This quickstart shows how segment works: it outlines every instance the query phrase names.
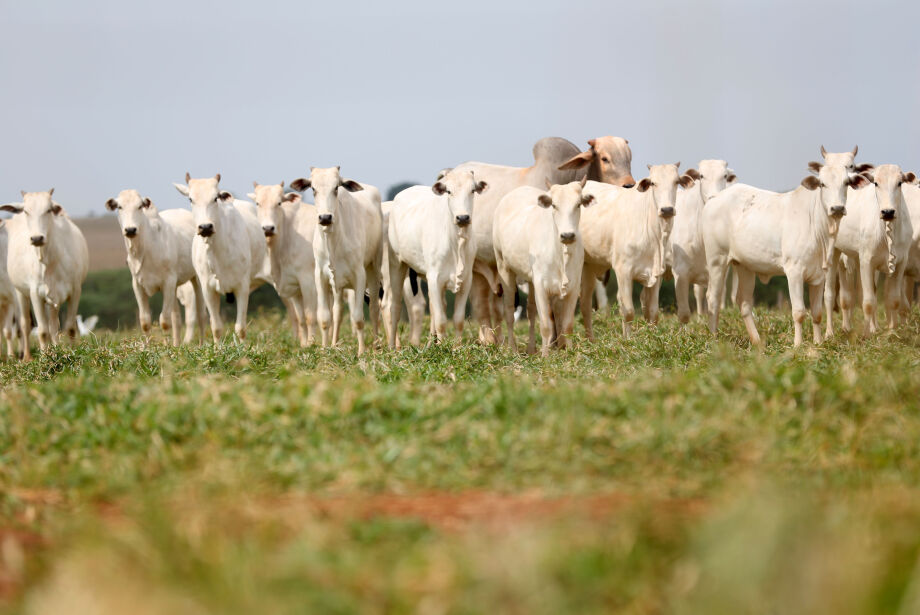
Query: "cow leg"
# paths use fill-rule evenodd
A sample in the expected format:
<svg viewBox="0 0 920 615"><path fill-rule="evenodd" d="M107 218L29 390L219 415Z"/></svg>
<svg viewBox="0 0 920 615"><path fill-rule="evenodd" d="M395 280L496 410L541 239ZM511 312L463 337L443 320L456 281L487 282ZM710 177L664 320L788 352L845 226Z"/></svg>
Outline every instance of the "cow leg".
<svg viewBox="0 0 920 615"><path fill-rule="evenodd" d="M235 333L240 341L245 341L247 332L247 324L248 306L250 291L250 284L248 280L244 280L236 295L237 309L237 313L235 325Z"/></svg>
<svg viewBox="0 0 920 615"><path fill-rule="evenodd" d="M78 337L78 329L76 321L79 309L79 304L82 292L82 285L79 283L75 283L71 291L70 296L67 302L67 309L64 320L64 329L72 342L76 341Z"/></svg>
<svg viewBox="0 0 920 615"><path fill-rule="evenodd" d="M646 295L646 312L645 316L647 321L653 325L657 325L659 314L659 298L661 282L660 276L653 287L644 288Z"/></svg>
<svg viewBox="0 0 920 615"><path fill-rule="evenodd" d="M700 318L702 318L708 314L708 307L706 301L707 286L700 284L694 284L693 287L697 313Z"/></svg>
<svg viewBox="0 0 920 615"><path fill-rule="evenodd" d="M837 285L838 279L839 259L838 255L835 251L831 258L825 277L823 302L827 316L826 329L825 333L828 338L833 336L833 307L837 298Z"/></svg>
<svg viewBox="0 0 920 615"><path fill-rule="evenodd" d="M479 322L479 339L481 344L495 344L495 339L490 320L490 309L489 305L490 295L490 291L486 280L482 275L474 271L471 293L471 300L472 314L474 321Z"/></svg>
<svg viewBox="0 0 920 615"><path fill-rule="evenodd" d="M677 313L678 319L681 324L687 324L690 319L689 290L690 285L689 280L689 276L673 271L677 309ZM699 305L699 300L696 301Z"/></svg>
<svg viewBox="0 0 920 615"><path fill-rule="evenodd" d="M315 277L317 292L317 317L320 329L322 346L328 348L330 337L331 309L332 301L332 296L331 289L329 285L322 275L317 265Z"/></svg>
<svg viewBox="0 0 920 615"><path fill-rule="evenodd" d="M909 318L911 307L911 298L913 289L915 285L915 277L905 274L902 281L901 288L900 316L903 323Z"/></svg>
<svg viewBox="0 0 920 615"><path fill-rule="evenodd" d="M875 273L873 269L869 258L859 258L859 269L862 292L862 302L865 319L864 335L869 335L877 332L877 326L876 313L877 303L875 287Z"/></svg>
<svg viewBox="0 0 920 615"><path fill-rule="evenodd" d="M735 266L732 270L733 279L737 280L736 302L738 306L750 340L753 346L761 347L763 344L755 323L753 315L753 308L754 302L753 298L756 278L753 272L744 267L739 266Z"/></svg>
<svg viewBox="0 0 920 615"><path fill-rule="evenodd" d="M899 263L894 274L892 274L887 277L885 289L886 301L886 317L889 330L894 330L898 323L901 307L904 279L904 265Z"/></svg>
<svg viewBox="0 0 920 615"><path fill-rule="evenodd" d="M826 290L824 284L814 284L809 286L809 300L811 312L813 328L813 341L815 345L820 345L823 341L821 329L821 324L823 308L822 303L822 290ZM828 312L828 320L831 320L831 312Z"/></svg>
<svg viewBox="0 0 920 615"><path fill-rule="evenodd" d="M219 343L223 335L223 326L222 317L220 313L220 295L213 289L209 287L203 287L203 296L209 316L212 335L214 343Z"/></svg>
<svg viewBox="0 0 920 615"><path fill-rule="evenodd" d="M499 297L495 294L490 292L489 296L490 320L493 324L493 333L495 340L495 344L500 345L504 342L502 327L502 323L504 316L503 302L501 297ZM510 291L512 298L512 323L513 321L513 298L517 290L515 286ZM504 292L508 292L508 289L504 289Z"/></svg>
<svg viewBox="0 0 920 615"><path fill-rule="evenodd" d="M560 348L569 348L573 347L573 341L572 336L574 328L574 315L579 295L577 292L569 292L564 299L562 299L557 302L559 306L557 322L559 326L559 337L557 341Z"/></svg>
<svg viewBox="0 0 920 615"><path fill-rule="evenodd" d="M443 342L446 336L447 320L445 298L446 281L438 277L431 277L429 280L429 306L431 314L432 325L434 329L433 341L436 343Z"/></svg>
<svg viewBox="0 0 920 615"><path fill-rule="evenodd" d="M303 314L302 331L304 338L304 343L307 347L313 345L315 337L316 315L316 289L312 280L305 275L300 277L299 282L300 293L298 298L301 302L301 309Z"/></svg>
<svg viewBox="0 0 920 615"><path fill-rule="evenodd" d="M30 347L31 323L30 310L30 296L16 289L15 293L20 319L20 332L23 349L23 361L30 361L32 358Z"/></svg>
<svg viewBox="0 0 920 615"><path fill-rule="evenodd" d="M464 325L467 303L470 293L472 284L472 276L470 270L466 274L459 291L455 296L453 319L453 325L457 332L459 338L461 338Z"/></svg>
<svg viewBox="0 0 920 615"><path fill-rule="evenodd" d="M725 278L728 270L728 263L726 258L722 257L714 257L707 260L707 266L709 283L708 283L706 299L709 315L709 326L711 334L716 335L718 330L719 315L724 301Z"/></svg>
<svg viewBox="0 0 920 615"><path fill-rule="evenodd" d="M354 292L349 297L349 308L352 325L353 330L357 339L358 347L357 353L360 357L365 351L364 320L363 301L365 294L365 272L362 268L355 271L355 285Z"/></svg>
<svg viewBox="0 0 920 615"><path fill-rule="evenodd" d="M649 289L643 286L640 292L640 305L643 317L647 321L645 322L650 322L650 316L649 305L650 297L648 291Z"/></svg>
<svg viewBox="0 0 920 615"><path fill-rule="evenodd" d="M596 279L594 286L594 293L597 304L597 310L599 313L606 314L608 310L608 299L605 285L601 279Z"/></svg>
<svg viewBox="0 0 920 615"><path fill-rule="evenodd" d="M179 346L180 342L180 333L178 323L177 294L177 281L175 276L170 276L165 281L162 288L163 302L163 309L161 315L161 326L164 330L168 330L172 329L172 338L173 346Z"/></svg>
<svg viewBox="0 0 920 615"><path fill-rule="evenodd" d="M843 332L848 333L852 330L851 318L853 309L857 302L856 295L856 278L854 269L849 262L845 263L838 260L837 267L839 282L839 304L841 315L841 328Z"/></svg>
<svg viewBox="0 0 920 615"><path fill-rule="evenodd" d="M580 310L582 315L586 338L590 341L594 342L592 304L593 281L597 279L595 273L586 266L583 269L580 291ZM532 291L531 295L528 299L528 313L530 310L532 295Z"/></svg>
<svg viewBox="0 0 920 615"><path fill-rule="evenodd" d="M39 347L41 351L45 351L51 342L48 320L49 316L44 302L38 294L37 290L30 290L31 302L34 307L34 313L38 330Z"/></svg>
<svg viewBox="0 0 920 615"><path fill-rule="evenodd" d="M55 344L59 343L60 325L60 315L59 308L51 305L46 305L47 315L48 329L50 336L51 343Z"/></svg>
<svg viewBox="0 0 920 615"><path fill-rule="evenodd" d="M295 321L295 325L294 335L301 348L306 347L308 343L307 326L305 321L304 304L302 293L296 293L289 299L291 308Z"/></svg>
<svg viewBox="0 0 920 615"><path fill-rule="evenodd" d="M786 271L794 328L794 347L800 346L803 341L803 323L807 313L804 302L804 281L802 272L796 270Z"/></svg>
<svg viewBox="0 0 920 615"><path fill-rule="evenodd" d="M149 337L152 324L152 315L149 303L149 296L143 288L139 284L136 279L132 279L132 285L139 311L139 324L143 334Z"/></svg>
<svg viewBox="0 0 920 615"><path fill-rule="evenodd" d="M517 347L514 329L514 299L517 289L516 282L516 274L509 268L505 264L502 258L496 253L498 275L501 281L503 288L503 295L501 298L505 305L504 316L507 319L508 333L506 340L507 345L513 352L517 352Z"/></svg>
<svg viewBox="0 0 920 615"><path fill-rule="evenodd" d="M195 285L194 294L187 303L183 305L184 310L185 330L183 341L186 344L191 343L194 338L196 328L198 324L198 316L196 307L200 292L200 288Z"/></svg>
<svg viewBox="0 0 920 615"><path fill-rule="evenodd" d="M549 298L541 279L536 278L532 284L533 292L537 315L540 321L540 331L542 339L541 346L541 356L548 357L554 331L551 306Z"/></svg>
<svg viewBox="0 0 920 615"><path fill-rule="evenodd" d="M369 317L371 343L372 347L376 344L380 313L380 295L381 283L379 275L379 262L376 261L371 267L365 269L366 288L368 289L369 297L368 317ZM363 324L363 307L361 313Z"/></svg>
<svg viewBox="0 0 920 615"><path fill-rule="evenodd" d="M391 255L389 263L389 278L386 292L388 296L387 300L389 305L387 328L388 344L391 349L400 347L400 342L398 334L398 325L400 318L403 296L407 280L408 266L396 259L395 255ZM412 336L410 332L410 341L415 345L415 341L411 339ZM421 337L419 331L419 342Z"/></svg>
<svg viewBox="0 0 920 615"><path fill-rule="evenodd" d="M617 281L617 298L620 308L621 315L623 319L623 335L628 339L631 334L631 326L635 316L635 312L632 294L632 278L629 272L624 269L616 269L615 273Z"/></svg>

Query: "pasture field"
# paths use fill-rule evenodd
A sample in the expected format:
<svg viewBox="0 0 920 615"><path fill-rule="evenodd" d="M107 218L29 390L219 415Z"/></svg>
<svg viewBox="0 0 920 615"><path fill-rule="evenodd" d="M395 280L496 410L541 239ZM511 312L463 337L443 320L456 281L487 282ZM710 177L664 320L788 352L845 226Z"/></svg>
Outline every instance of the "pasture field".
<svg viewBox="0 0 920 615"><path fill-rule="evenodd" d="M895 332L868 339L844 336L793 351L790 314L763 309L756 314L768 345L764 352L751 351L737 311L728 310L717 341L699 320L682 329L670 314L655 328L640 322L632 340L622 340L617 314L597 318L597 344L577 337L577 348L542 359L465 341L393 352L378 349L357 360L352 334L335 350L295 347L285 319L271 312L254 320L248 343L171 348L158 341L145 347L136 333L101 334L74 347L63 345L30 364L0 364L0 611L14 613L913 613L920 612L920 313Z"/></svg>

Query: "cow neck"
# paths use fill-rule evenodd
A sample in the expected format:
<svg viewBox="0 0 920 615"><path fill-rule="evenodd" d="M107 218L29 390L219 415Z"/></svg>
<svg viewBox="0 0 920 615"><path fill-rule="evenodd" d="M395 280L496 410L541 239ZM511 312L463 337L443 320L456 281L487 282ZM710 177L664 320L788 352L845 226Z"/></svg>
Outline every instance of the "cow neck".
<svg viewBox="0 0 920 615"><path fill-rule="evenodd" d="M894 220L883 220L884 226L884 234L888 252L887 265L887 271L889 275L894 274L896 267L896 256L894 250ZM875 198L875 212L880 211L880 205L878 195L878 188L873 185L873 191ZM901 211L900 202L903 197L899 197L895 210L897 220L901 215Z"/></svg>
<svg viewBox="0 0 920 615"><path fill-rule="evenodd" d="M281 280L281 259L287 248L287 234L286 229L289 224L293 226L294 220L299 212L299 209L292 213L289 221L288 216L288 212L285 212L282 204L282 222L276 229L275 234L270 241L266 241L266 247L269 259L271 270L271 276L276 286L280 284Z"/></svg>
<svg viewBox="0 0 920 615"><path fill-rule="evenodd" d="M464 228L459 227L453 222L449 206L445 201L444 212L444 218L448 228L454 227L447 234L450 250L455 260L454 279L454 286L451 292L459 293L463 278L468 267L473 265L465 261L465 250L468 243L472 227L472 217L469 225Z"/></svg>
<svg viewBox="0 0 920 615"><path fill-rule="evenodd" d="M155 224L152 220L145 219L144 228L140 229L133 239L126 239L127 246L129 255L136 261L136 269L139 271L145 259L146 253L146 237L148 233L160 233L161 229L159 224ZM132 270L132 273L137 273L137 271Z"/></svg>
<svg viewBox="0 0 920 615"><path fill-rule="evenodd" d="M223 211L223 206L218 207L217 215L219 227L222 231L215 234L208 238L203 238L206 251L216 257L215 263L220 262L226 262L232 255L233 248L225 238L227 223L227 212ZM232 203L231 205L225 205L227 207L233 207ZM238 249L244 246L237 246Z"/></svg>
<svg viewBox="0 0 920 615"><path fill-rule="evenodd" d="M663 275L668 261L669 243L670 232L673 225L673 219L665 220L658 215L658 205L653 186L646 191L651 193L647 198L648 217L647 222L647 232L649 237L656 246L655 255L653 261L654 279L653 284Z"/></svg>
<svg viewBox="0 0 920 615"><path fill-rule="evenodd" d="M339 197L336 189L336 197L338 204L336 216L340 219L327 227L317 225L321 238L322 243L328 257L328 270L330 286L334 289L336 288L335 275L335 254L336 248L339 242L340 228L345 220L349 220L350 209Z"/></svg>
<svg viewBox="0 0 920 615"><path fill-rule="evenodd" d="M822 255L822 267L825 271L828 270L832 256L834 252L837 232L839 228L839 219L832 222L827 213L822 201L820 189L811 191L814 195L810 212L810 220L816 240L821 247Z"/></svg>
<svg viewBox="0 0 920 615"><path fill-rule="evenodd" d="M573 254L573 250L576 244L581 241L580 237L576 237L576 241L571 244L564 244L559 240L560 235L559 230L555 222L552 218L552 213L548 210L552 223L552 241L555 246L554 251L561 264L560 281L561 279L560 296L561 299L565 299L569 292L570 280L568 276L568 268Z"/></svg>

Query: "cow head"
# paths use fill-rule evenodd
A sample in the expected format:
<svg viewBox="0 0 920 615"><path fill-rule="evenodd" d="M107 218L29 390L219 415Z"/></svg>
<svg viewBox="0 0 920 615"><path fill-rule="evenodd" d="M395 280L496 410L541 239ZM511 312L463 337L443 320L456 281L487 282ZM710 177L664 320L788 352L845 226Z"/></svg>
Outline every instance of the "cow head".
<svg viewBox="0 0 920 615"><path fill-rule="evenodd" d="M219 173L212 178L192 179L189 173L186 173L186 184L173 184L178 191L189 198L198 236L208 239L219 231L220 208L233 202L233 196L228 192L220 190L219 184L221 177Z"/></svg>
<svg viewBox="0 0 920 615"><path fill-rule="evenodd" d="M28 235L33 246L40 248L44 247L49 239L48 235L52 225L53 216L61 214L63 210L61 206L52 200L53 188L48 191L42 192L28 192L22 191L23 203L10 203L0 206L0 210L16 214L24 214L27 222Z"/></svg>
<svg viewBox="0 0 920 615"><path fill-rule="evenodd" d="M283 203L298 203L302 200L300 195L292 192L284 193L284 183L273 185L261 185L254 181L254 192L247 195L257 205L258 220L266 239L266 243L271 245L274 237L282 233L284 215L281 207Z"/></svg>
<svg viewBox="0 0 920 615"><path fill-rule="evenodd" d="M156 209L149 198L143 197L135 190L122 190L116 198L111 198L104 204L107 210L116 212L123 235L127 240L133 240L144 233L150 217L156 215Z"/></svg>
<svg viewBox="0 0 920 615"><path fill-rule="evenodd" d="M588 141L589 149L575 156L560 166L558 170L573 170L588 167L587 179L624 187L629 189L636 183L631 173L631 166L632 154L627 140L619 137L607 136Z"/></svg>
<svg viewBox="0 0 920 615"><path fill-rule="evenodd" d="M839 164L828 164L810 163L809 167L815 175L806 176L800 184L810 191L818 191L818 197L828 216L831 220L830 231L833 236L839 225L839 220L846 212L847 187L851 187L855 189L862 188L870 182L864 175L852 173L844 166Z"/></svg>
<svg viewBox="0 0 920 615"><path fill-rule="evenodd" d="M698 171L691 169L685 173L699 183L701 198L704 203L716 196L730 184L736 180L736 176L732 170L727 166L727 162L723 160L700 160Z"/></svg>
<svg viewBox="0 0 920 615"><path fill-rule="evenodd" d="M349 192L363 191L361 184L353 180L343 179L340 174L340 166L330 168L317 168L311 167L311 173L310 178L300 178L291 182L291 188L299 192L312 188L314 195L314 200L318 213L318 223L324 231L333 226L339 202L339 190L343 189Z"/></svg>
<svg viewBox="0 0 920 615"><path fill-rule="evenodd" d="M648 165L649 175L637 184L636 189L639 192L651 191L651 197L657 209L657 215L663 219L671 219L676 213L676 203L677 187L690 188L694 183L693 177L699 174L693 168L686 174L680 176L679 169L680 162L674 164L656 165Z"/></svg>
<svg viewBox="0 0 920 615"><path fill-rule="evenodd" d="M901 189L904 184L911 184L917 179L914 173L903 173L900 166L892 164L885 164L877 167L872 171L867 171L861 174L864 178L872 184L872 188L875 192L879 210L879 218L884 221L894 221L902 209L903 197Z"/></svg>
<svg viewBox="0 0 920 615"><path fill-rule="evenodd" d="M449 170L440 174L436 182L432 187L432 191L437 195L442 196L446 195L446 202L455 224L460 230L468 227L472 221L474 195L483 193L489 185L483 181L476 181L472 171L459 171Z"/></svg>
<svg viewBox="0 0 920 615"><path fill-rule="evenodd" d="M822 144L820 151L825 163L813 162L809 162L809 167L812 172L816 174L818 173L823 164L843 166L851 173L861 173L873 169L874 165L866 163L855 165L855 157L858 152L858 146L854 146L853 150L849 152L835 153L827 152Z"/></svg>
<svg viewBox="0 0 920 615"><path fill-rule="evenodd" d="M578 237L581 208L590 205L594 200L594 196L582 194L586 179L558 185L551 185L547 182L548 192L540 195L536 201L539 206L551 210L554 223L559 233L559 239L562 244L567 245L574 243Z"/></svg>

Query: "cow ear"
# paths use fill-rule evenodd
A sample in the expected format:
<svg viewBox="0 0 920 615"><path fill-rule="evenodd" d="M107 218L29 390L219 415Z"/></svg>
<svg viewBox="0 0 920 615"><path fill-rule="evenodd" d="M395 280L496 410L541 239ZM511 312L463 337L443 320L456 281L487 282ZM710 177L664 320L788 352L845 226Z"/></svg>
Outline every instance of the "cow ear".
<svg viewBox="0 0 920 615"><path fill-rule="evenodd" d="M643 178L636 186L636 190L639 192L645 192L651 187L652 183L649 178Z"/></svg>
<svg viewBox="0 0 920 615"><path fill-rule="evenodd" d="M347 179L349 180L342 180L341 187L345 188L347 191L352 192L362 191L364 189L361 184L353 180Z"/></svg>
<svg viewBox="0 0 920 615"><path fill-rule="evenodd" d="M545 186L547 189L551 189L553 185L553 183L549 178L545 178Z"/></svg>
<svg viewBox="0 0 920 615"><path fill-rule="evenodd" d="M537 203L540 207L547 208L552 207L552 200L550 196L545 194L541 194L537 199Z"/></svg>
<svg viewBox="0 0 920 615"><path fill-rule="evenodd" d="M862 164L856 165L854 169L856 173L861 173L872 170L875 168L873 164L867 163L860 163Z"/></svg>
<svg viewBox="0 0 920 615"><path fill-rule="evenodd" d="M581 198L580 205L586 207L590 205L595 202L595 198L593 194L583 194Z"/></svg>
<svg viewBox="0 0 920 615"><path fill-rule="evenodd" d="M817 189L820 185L820 181L817 177L813 176L808 176L802 180L801 185L802 186L809 190L813 190Z"/></svg>
<svg viewBox="0 0 920 615"><path fill-rule="evenodd" d="M0 211L3 211L15 214L23 212L23 205L19 203L8 203L6 204L0 205Z"/></svg>
<svg viewBox="0 0 920 615"><path fill-rule="evenodd" d="M558 170L574 170L582 168L591 163L595 156L595 153L592 145L592 149L578 154L567 161L558 167Z"/></svg>
<svg viewBox="0 0 920 615"><path fill-rule="evenodd" d="M443 195L447 193L447 188L442 182L438 181L432 185L432 190L434 194L439 195Z"/></svg>
<svg viewBox="0 0 920 615"><path fill-rule="evenodd" d="M150 207L152 203L150 199L146 197L145 196L142 200L141 205L142 208L150 208Z"/></svg>
<svg viewBox="0 0 920 615"><path fill-rule="evenodd" d="M736 174L730 172L727 176L726 179L727 183L731 183L736 182L737 178Z"/></svg>
<svg viewBox="0 0 920 615"><path fill-rule="evenodd" d="M184 184L175 183L173 184L177 191L179 192L183 195L187 197L189 196L189 188L188 186Z"/></svg>
<svg viewBox="0 0 920 615"><path fill-rule="evenodd" d="M304 178L299 178L290 183L290 187L294 190L301 192L306 190L311 187L311 180Z"/></svg>
<svg viewBox="0 0 920 615"><path fill-rule="evenodd" d="M444 178L452 169L453 168L445 168L441 170L440 170L438 174L437 173L436 181L438 181Z"/></svg>
<svg viewBox="0 0 920 615"><path fill-rule="evenodd" d="M226 191L221 191L218 195L218 199L224 202L232 201L233 197L232 194Z"/></svg>
<svg viewBox="0 0 920 615"><path fill-rule="evenodd" d="M59 203L52 201L52 203L51 210L54 215L59 215L63 212L63 208L62 207Z"/></svg>
<svg viewBox="0 0 920 615"><path fill-rule="evenodd" d="M685 170L685 175L688 176L695 181L700 179L700 174L696 169L692 168L691 168L686 171Z"/></svg>
<svg viewBox="0 0 920 615"><path fill-rule="evenodd" d="M251 201L256 202L256 194L253 192L249 192L251 193L247 193L247 199L248 197Z"/></svg>
<svg viewBox="0 0 920 615"><path fill-rule="evenodd" d="M302 198L300 194L292 192L286 193L282 199L283 202L296 203L301 202Z"/></svg>
<svg viewBox="0 0 920 615"><path fill-rule="evenodd" d="M847 183L849 187L856 189L862 188L872 183L873 183L874 179L869 179L872 177L867 174L858 174L850 177Z"/></svg>
<svg viewBox="0 0 920 615"><path fill-rule="evenodd" d="M185 180L186 184L190 183L190 178L191 180L190 173L188 172L186 172L185 176Z"/></svg>
<svg viewBox="0 0 920 615"><path fill-rule="evenodd" d="M693 176L688 173L683 175L679 178L678 182L682 188L687 189L693 186L695 180Z"/></svg>
<svg viewBox="0 0 920 615"><path fill-rule="evenodd" d="M114 211L118 208L118 204L116 200L111 198L106 201L105 205L106 209L110 211Z"/></svg>
<svg viewBox="0 0 920 615"><path fill-rule="evenodd" d="M488 183L484 181L478 181L475 185L474 190L477 194L481 194L488 189Z"/></svg>
<svg viewBox="0 0 920 615"><path fill-rule="evenodd" d="M820 171L823 166L820 162L812 161L808 163L808 167L811 172L816 174L820 172Z"/></svg>
<svg viewBox="0 0 920 615"><path fill-rule="evenodd" d="M917 177L915 173L911 172L907 172L909 173L902 174L902 181L909 184L913 184L917 181Z"/></svg>

